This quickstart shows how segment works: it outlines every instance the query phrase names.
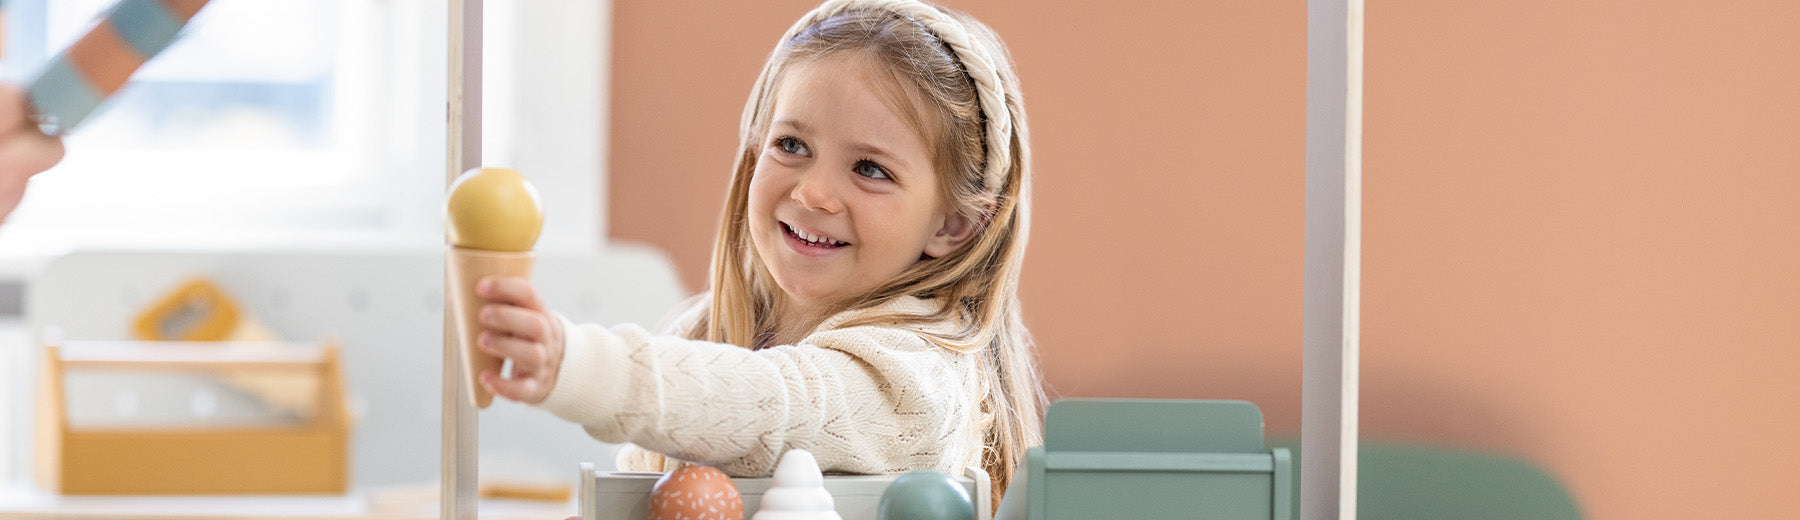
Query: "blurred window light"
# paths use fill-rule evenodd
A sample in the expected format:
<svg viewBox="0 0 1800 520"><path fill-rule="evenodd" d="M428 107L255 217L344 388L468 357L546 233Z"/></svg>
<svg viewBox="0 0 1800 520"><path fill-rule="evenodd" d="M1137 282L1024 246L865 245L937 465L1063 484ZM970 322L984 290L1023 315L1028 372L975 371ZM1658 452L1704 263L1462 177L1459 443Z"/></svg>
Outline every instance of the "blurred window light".
<svg viewBox="0 0 1800 520"><path fill-rule="evenodd" d="M70 152L61 164L33 179L25 201L0 229L0 255L45 255L89 247L209 247L439 240L433 187L442 185L441 121L432 127L429 109L443 106L442 37L443 6L423 1L213 0L191 21L178 41L142 68L120 92L64 140ZM116 0L6 0L6 80L23 84L52 56L90 29Z"/></svg>

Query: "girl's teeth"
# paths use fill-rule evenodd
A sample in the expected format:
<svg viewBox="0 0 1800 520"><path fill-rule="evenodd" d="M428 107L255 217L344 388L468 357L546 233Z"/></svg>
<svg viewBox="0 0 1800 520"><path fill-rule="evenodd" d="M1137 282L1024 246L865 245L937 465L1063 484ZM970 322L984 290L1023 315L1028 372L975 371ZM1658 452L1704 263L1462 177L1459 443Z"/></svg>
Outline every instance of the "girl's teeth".
<svg viewBox="0 0 1800 520"><path fill-rule="evenodd" d="M789 226L790 231L796 236L809 243L821 245L840 245L838 241L826 239L825 237L813 235L796 227Z"/></svg>

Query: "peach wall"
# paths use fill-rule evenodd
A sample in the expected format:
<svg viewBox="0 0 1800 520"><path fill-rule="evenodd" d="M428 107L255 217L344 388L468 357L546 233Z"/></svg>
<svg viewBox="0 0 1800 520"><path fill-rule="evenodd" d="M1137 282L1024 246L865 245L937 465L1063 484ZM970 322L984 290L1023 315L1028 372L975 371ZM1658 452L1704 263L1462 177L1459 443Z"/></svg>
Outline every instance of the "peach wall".
<svg viewBox="0 0 1800 520"><path fill-rule="evenodd" d="M1593 518L1800 518L1800 237L1800 162L1800 4L1784 0L1724 2L1524 2L1371 2L1368 10L1365 187L1364 425L1368 434L1470 445L1520 454L1548 467L1568 484Z"/></svg>
<svg viewBox="0 0 1800 520"><path fill-rule="evenodd" d="M1800 467L1800 302L1800 203L1800 180L1791 151L1800 140L1800 11L1782 0L1728 3L1372 2L1368 16L1363 435L1504 452L1528 458L1563 479L1592 518L1800 517L1793 467ZM1063 396L1243 397L1263 406L1272 433L1298 432L1303 223L1305 2L1167 1L1104 10L1089 2L953 1L992 25L1009 41L1023 78L1038 168L1034 234L1023 292L1053 390ZM738 115L755 74L780 32L815 1L719 2L615 0L610 217L615 236L667 248L691 286L699 287L730 164Z"/></svg>

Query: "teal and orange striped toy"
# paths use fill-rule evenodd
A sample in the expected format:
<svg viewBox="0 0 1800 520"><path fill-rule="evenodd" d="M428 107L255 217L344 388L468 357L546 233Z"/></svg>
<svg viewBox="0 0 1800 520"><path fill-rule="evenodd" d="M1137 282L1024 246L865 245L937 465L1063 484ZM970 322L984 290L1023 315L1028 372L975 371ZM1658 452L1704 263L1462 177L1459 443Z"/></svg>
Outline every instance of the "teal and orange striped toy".
<svg viewBox="0 0 1800 520"><path fill-rule="evenodd" d="M51 136L66 133L86 120L100 104L119 90L139 67L169 46L198 11L207 4L209 0L121 0L110 9L99 23L64 51L53 57L27 88L39 127Z"/></svg>

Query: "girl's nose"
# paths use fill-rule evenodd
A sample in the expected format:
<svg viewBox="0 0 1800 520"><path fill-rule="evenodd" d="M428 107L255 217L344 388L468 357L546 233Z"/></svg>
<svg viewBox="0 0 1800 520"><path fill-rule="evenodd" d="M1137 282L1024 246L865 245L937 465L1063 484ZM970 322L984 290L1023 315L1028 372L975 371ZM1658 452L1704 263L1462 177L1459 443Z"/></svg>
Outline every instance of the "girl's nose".
<svg viewBox="0 0 1800 520"><path fill-rule="evenodd" d="M828 172L813 170L800 173L791 194L791 198L802 205L807 209L829 214L834 214L843 210L842 203L836 195Z"/></svg>

